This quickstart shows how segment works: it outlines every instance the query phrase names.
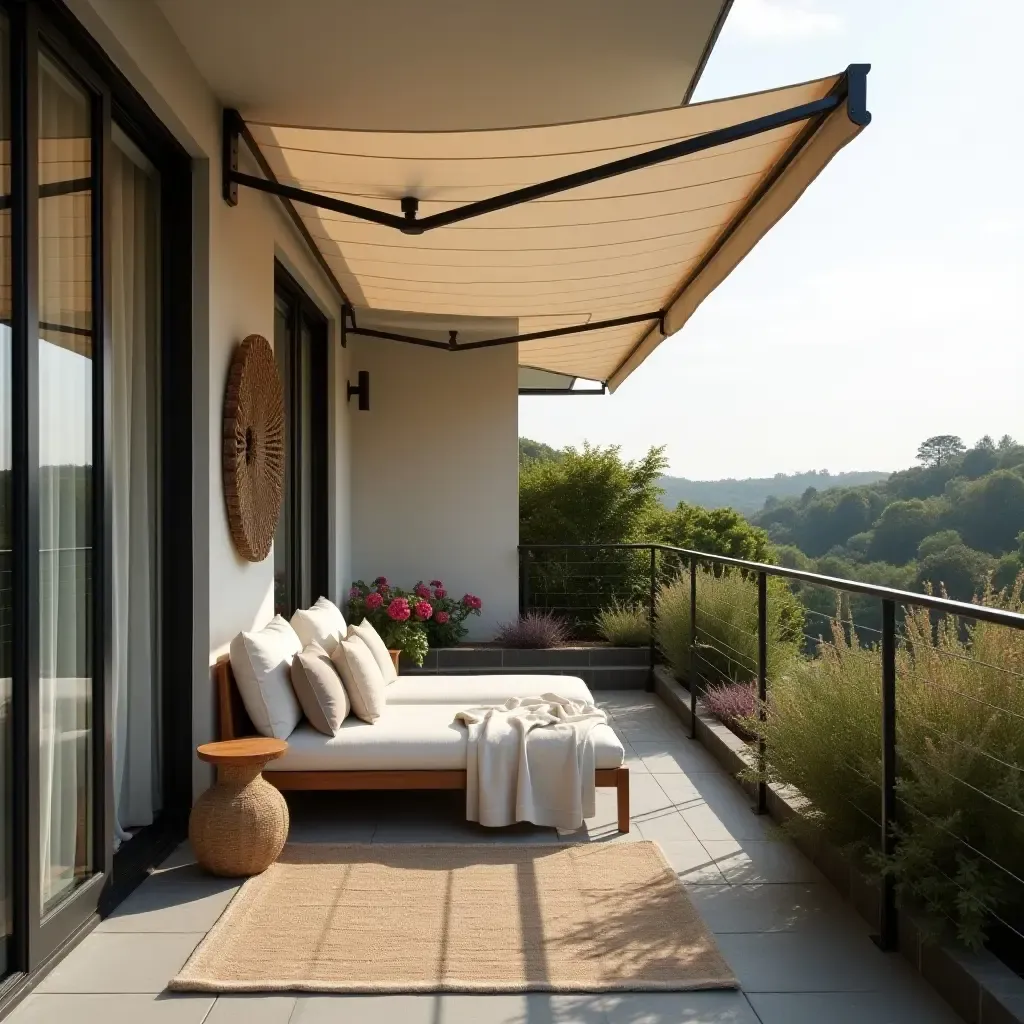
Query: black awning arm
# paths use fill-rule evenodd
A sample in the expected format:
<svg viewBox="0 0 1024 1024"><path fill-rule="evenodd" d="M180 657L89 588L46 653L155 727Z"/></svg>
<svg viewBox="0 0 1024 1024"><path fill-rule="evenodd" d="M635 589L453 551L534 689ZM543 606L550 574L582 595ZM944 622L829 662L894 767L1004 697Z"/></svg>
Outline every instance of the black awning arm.
<svg viewBox="0 0 1024 1024"><path fill-rule="evenodd" d="M663 311L657 311L634 314L622 317L518 335L500 337L458 344L456 330L449 330L449 340L445 342L395 332L359 327L356 322L354 308L346 305L343 309L342 338L353 335L405 343L447 351L469 351L549 338L585 333L642 322L656 322L663 324Z"/></svg>
<svg viewBox="0 0 1024 1024"><path fill-rule="evenodd" d="M597 182L765 133L795 123L824 115L845 102L852 122L865 125L871 118L866 109L866 76L870 65L851 65L830 94L820 99L594 167L418 219L418 199L412 195L401 198L402 216L287 185L276 180L266 160L239 113L231 108L224 111L223 195L229 205L237 204L237 186L243 185L279 196L293 202L299 202L393 228L407 234L418 234ZM243 136L267 175L266 179L240 172L238 168L239 136Z"/></svg>
<svg viewBox="0 0 1024 1024"><path fill-rule="evenodd" d="M540 388L519 388L517 393L521 396L601 396L607 394L607 384L602 382L600 388L578 389Z"/></svg>

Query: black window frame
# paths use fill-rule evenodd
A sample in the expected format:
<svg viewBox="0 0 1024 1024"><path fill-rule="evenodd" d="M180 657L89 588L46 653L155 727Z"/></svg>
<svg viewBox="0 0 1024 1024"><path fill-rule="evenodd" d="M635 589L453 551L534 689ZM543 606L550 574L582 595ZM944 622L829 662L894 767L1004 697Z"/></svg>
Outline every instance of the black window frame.
<svg viewBox="0 0 1024 1024"><path fill-rule="evenodd" d="M192 443L192 159L119 70L59 0L0 0L10 26L11 153L12 365L12 565L14 590L11 741L13 762L25 768L12 778L12 893L14 928L8 947L9 975L0 979L0 1018L6 1014L50 967L74 945L185 836L192 785L193 572ZM93 469L94 556L93 781L92 876L44 917L40 905L39 651L38 392L38 251L37 106L38 54L43 47L91 95L93 128L93 422L96 456ZM161 644L159 670L162 678L163 810L158 820L114 853L111 661L113 621L109 574L111 545L110 370L109 152L114 121L159 169L161 186L159 489L160 637L175 639Z"/></svg>
<svg viewBox="0 0 1024 1024"><path fill-rule="evenodd" d="M293 344L288 359L289 372L283 383L287 393L286 457L292 469L283 499L288 504L291 524L285 606L289 615L302 605L302 553L303 527L308 525L310 558L309 598L311 602L329 593L329 481L328 406L329 329L327 317L280 262L275 260L274 285L275 295L287 303L289 311L289 334ZM302 493L303 398L302 383L305 360L309 362L310 396L310 453L309 510L304 508ZM308 346L302 344L302 325L308 328L310 342Z"/></svg>

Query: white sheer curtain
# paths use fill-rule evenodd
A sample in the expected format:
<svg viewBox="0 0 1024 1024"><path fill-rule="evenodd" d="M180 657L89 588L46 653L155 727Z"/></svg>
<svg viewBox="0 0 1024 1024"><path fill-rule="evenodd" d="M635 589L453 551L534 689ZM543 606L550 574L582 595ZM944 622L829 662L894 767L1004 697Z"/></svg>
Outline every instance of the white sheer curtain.
<svg viewBox="0 0 1024 1024"><path fill-rule="evenodd" d="M113 685L114 726L113 747L116 843L131 837L129 829L151 824L160 808L161 791L160 708L159 675L155 658L158 642L155 602L157 521L155 428L158 398L155 347L158 328L158 218L159 182L146 160L120 132L115 132L112 156L113 187L110 193L111 261L113 538L112 567L114 616Z"/></svg>

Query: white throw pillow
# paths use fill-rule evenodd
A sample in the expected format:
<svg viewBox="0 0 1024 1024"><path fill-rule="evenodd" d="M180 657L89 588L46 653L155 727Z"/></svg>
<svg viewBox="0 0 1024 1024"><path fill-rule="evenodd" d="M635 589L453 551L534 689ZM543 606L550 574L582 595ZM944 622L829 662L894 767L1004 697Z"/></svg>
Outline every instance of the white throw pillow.
<svg viewBox="0 0 1024 1024"><path fill-rule="evenodd" d="M302 709L291 685L290 674L293 658L304 647L295 632L283 617L277 615L261 630L239 633L230 644L230 660L236 683L249 716L258 732L265 736L287 739L302 718Z"/></svg>
<svg viewBox="0 0 1024 1024"><path fill-rule="evenodd" d="M373 656L380 669L385 685L389 685L399 677L393 661L386 645L374 627L368 620L364 619L361 624L349 626L348 637L357 636L362 640Z"/></svg>
<svg viewBox="0 0 1024 1024"><path fill-rule="evenodd" d="M291 625L304 647L314 642L319 644L330 654L339 640L346 635L347 627L343 614L335 604L325 597L320 597L311 608L296 610L291 619Z"/></svg>
<svg viewBox="0 0 1024 1024"><path fill-rule="evenodd" d="M386 704L386 686L376 661L366 644L357 635L340 640L331 657L338 670L351 704L352 711L359 719L372 724L380 717Z"/></svg>

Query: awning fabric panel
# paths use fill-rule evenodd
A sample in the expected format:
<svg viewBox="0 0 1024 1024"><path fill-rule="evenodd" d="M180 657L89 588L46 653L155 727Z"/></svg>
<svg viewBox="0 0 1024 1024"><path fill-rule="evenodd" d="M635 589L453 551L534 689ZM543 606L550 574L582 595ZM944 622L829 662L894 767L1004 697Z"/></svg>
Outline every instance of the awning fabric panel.
<svg viewBox="0 0 1024 1024"><path fill-rule="evenodd" d="M466 317L512 318L520 334L668 309L666 333L673 333L858 129L840 105L813 134L803 122L415 236L304 204L297 208L354 307ZM396 214L403 195L417 196L421 217L821 99L837 87L840 78L832 77L781 89L701 104L596 121L500 131L407 133L341 131L249 123L250 130L280 182ZM642 323L523 343L519 347L520 364L617 385L663 339L656 325ZM750 210L752 199L775 177L771 210ZM803 147L800 160L789 160L798 141Z"/></svg>

